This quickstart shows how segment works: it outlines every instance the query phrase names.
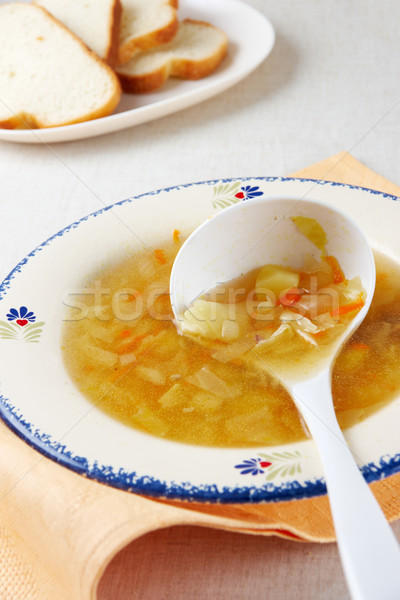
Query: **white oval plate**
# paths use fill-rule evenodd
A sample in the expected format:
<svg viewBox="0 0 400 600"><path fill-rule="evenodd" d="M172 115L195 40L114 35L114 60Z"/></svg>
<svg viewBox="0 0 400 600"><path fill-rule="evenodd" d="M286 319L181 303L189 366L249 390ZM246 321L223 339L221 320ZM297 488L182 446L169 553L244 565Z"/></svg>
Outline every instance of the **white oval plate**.
<svg viewBox="0 0 400 600"><path fill-rule="evenodd" d="M85 399L70 380L63 363L60 345L65 305L69 294L79 289L90 274L146 245L157 245L176 229L186 234L221 208L257 194L316 198L338 207L357 220L369 238L373 247L400 261L400 240L397 226L400 215L400 203L398 198L373 191L339 184L287 178L255 178L197 183L157 191L124 201L93 214L59 232L32 252L13 270L0 287L0 413L3 419L22 439L45 455L79 473L113 486L144 494L172 498L227 502L253 502L285 500L308 497L325 493L322 468L312 441L265 448L224 449L194 446L163 440L130 428L103 413ZM347 431L346 436L369 482L400 471L400 396L382 410ZM16 315L16 319L8 320L7 315Z"/></svg>
<svg viewBox="0 0 400 600"><path fill-rule="evenodd" d="M220 93L237 83L253 71L270 53L274 45L275 35L272 25L263 15L241 0L182 0L178 15L180 19L191 18L209 22L225 31L229 39L228 55L218 69L212 75L197 81L170 80L161 88L152 93L131 95L123 94L115 113L109 116L82 123L59 127L30 130L12 130L0 129L0 140L24 143L49 143L69 141L96 136L116 131L144 123L178 111L198 103Z"/></svg>

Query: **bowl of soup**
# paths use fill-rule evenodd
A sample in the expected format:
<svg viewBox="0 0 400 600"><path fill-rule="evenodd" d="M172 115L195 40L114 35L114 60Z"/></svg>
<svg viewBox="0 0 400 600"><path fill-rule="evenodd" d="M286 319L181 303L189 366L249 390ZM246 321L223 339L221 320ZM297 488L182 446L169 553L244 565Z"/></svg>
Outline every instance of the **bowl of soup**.
<svg viewBox="0 0 400 600"><path fill-rule="evenodd" d="M332 389L338 420L368 482L400 471L400 371L397 364L400 348L400 244L395 226L400 214L398 199L375 191L345 185L288 178L244 178L183 185L135 197L99 211L62 230L38 247L12 271L0 288L1 404L1 417L22 439L50 458L80 474L125 490L172 499L225 502L263 502L309 497L326 492L317 451L289 395L263 366L262 352L271 351L291 361L291 348L298 332L293 322L269 330L270 298L256 297L260 318L251 338L238 336L238 322L223 317L215 336L180 335L176 328L169 299L169 278L175 256L185 239L198 225L232 204L264 196L318 199L342 210L357 220L373 247L378 279L373 302L365 321L339 353L333 372ZM239 282L251 290L258 278L284 282L285 292L273 308L280 315L290 314L294 304L309 301L301 292L313 278L345 295L343 319L360 305L362 290L356 281L349 283L332 256L319 261L310 255L301 266L291 269L274 265L275 271L248 275L248 280ZM332 309L325 307L318 312L319 328L299 332L306 352L324 344L331 334Z"/></svg>

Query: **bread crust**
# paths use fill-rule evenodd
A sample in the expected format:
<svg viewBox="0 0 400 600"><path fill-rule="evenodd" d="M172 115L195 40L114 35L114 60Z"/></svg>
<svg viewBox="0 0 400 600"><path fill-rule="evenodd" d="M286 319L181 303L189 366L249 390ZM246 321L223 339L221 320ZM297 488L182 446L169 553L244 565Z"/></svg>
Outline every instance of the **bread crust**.
<svg viewBox="0 0 400 600"><path fill-rule="evenodd" d="M169 4L172 10L171 13L171 19L166 26L152 31L139 37L133 37L120 44L118 54L118 59L117 64L120 65L130 61L137 50L147 50L168 42L175 36L178 30L179 24L176 11L178 6L178 0L169 0Z"/></svg>
<svg viewBox="0 0 400 600"><path fill-rule="evenodd" d="M119 73L118 74L122 89L125 93L137 94L150 92L161 87L170 76L170 70L169 66L165 64L159 69L151 73L141 76L132 76Z"/></svg>
<svg viewBox="0 0 400 600"><path fill-rule="evenodd" d="M105 70L107 71L113 84L113 90L112 94L105 104L92 112L78 117L70 121L53 124L44 123L35 116L27 111L23 111L6 120L0 121L0 128L7 129L22 129L51 128L73 124L95 119L109 115L116 107L119 102L122 90L119 80L113 69L94 52L78 37L44 8L35 4L25 6L34 6L36 10L42 11L46 16L60 27L79 44L83 52L87 54Z"/></svg>
<svg viewBox="0 0 400 600"><path fill-rule="evenodd" d="M14 129L32 129L37 128L36 121L33 116L26 113L21 113L14 117L4 121L0 121L0 128L5 129L13 130Z"/></svg>
<svg viewBox="0 0 400 600"><path fill-rule="evenodd" d="M0 128L12 130L19 129L33 129L52 128L70 125L88 121L107 116L112 113L120 100L121 90L120 84L107 103L98 109L74 120L63 122L56 124L50 124L42 122L36 116L23 111L10 119L4 121L0 121Z"/></svg>
<svg viewBox="0 0 400 600"><path fill-rule="evenodd" d="M122 11L122 5L120 0L114 0L112 11L111 20L109 43L105 59L106 62L112 67L116 66L118 63L119 43L120 27Z"/></svg>
<svg viewBox="0 0 400 600"><path fill-rule="evenodd" d="M153 71L139 75L122 73L117 70L117 74L120 80L124 92L129 93L148 93L162 86L169 77L175 77L183 79L196 80L205 77L213 72L218 66L226 55L228 46L228 41L226 35L220 30L223 35L223 40L216 53L201 60L185 59L172 59ZM189 19L185 19L182 23L190 23L210 27L214 29L219 29L206 22Z"/></svg>

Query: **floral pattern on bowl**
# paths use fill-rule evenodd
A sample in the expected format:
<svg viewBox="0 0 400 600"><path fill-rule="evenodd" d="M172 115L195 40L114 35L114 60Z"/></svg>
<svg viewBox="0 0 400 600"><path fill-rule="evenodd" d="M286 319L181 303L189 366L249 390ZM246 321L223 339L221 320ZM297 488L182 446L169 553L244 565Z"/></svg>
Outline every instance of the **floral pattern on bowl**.
<svg viewBox="0 0 400 600"><path fill-rule="evenodd" d="M34 343L38 342L41 336L44 322L36 322L36 315L25 306L20 306L19 310L11 307L6 315L7 321L0 321L0 338L3 339L18 340L30 343Z"/></svg>
<svg viewBox="0 0 400 600"><path fill-rule="evenodd" d="M258 457L244 460L241 464L235 465L235 468L239 470L242 475L250 475L255 476L267 473L266 481L271 481L277 477L284 477L287 475L292 476L302 471L301 462L304 457L297 451L293 452L283 451L284 452L259 453Z"/></svg>

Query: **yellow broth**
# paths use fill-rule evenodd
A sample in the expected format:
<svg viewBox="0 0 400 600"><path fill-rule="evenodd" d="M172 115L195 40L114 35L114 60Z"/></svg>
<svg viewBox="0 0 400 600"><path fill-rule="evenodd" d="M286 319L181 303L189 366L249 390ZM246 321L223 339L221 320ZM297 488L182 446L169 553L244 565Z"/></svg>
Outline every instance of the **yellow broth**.
<svg viewBox="0 0 400 600"><path fill-rule="evenodd" d="M242 355L227 360L225 343L179 335L173 322L168 293L169 277L174 258L181 244L176 231L173 241L164 245L162 250L147 250L132 257L100 274L88 284L81 296L72 297L63 336L63 354L68 371L81 392L102 411L130 426L160 437L186 443L214 446L235 447L282 444L305 439L306 433L293 402L285 390L265 370L257 348L241 348ZM343 428L358 422L394 398L400 390L400 371L397 366L400 346L400 270L397 264L377 254L377 284L374 299L366 320L341 352L333 372L333 395L339 421ZM199 388L199 378L206 388L211 385L213 393ZM222 351L225 363L217 359Z"/></svg>

